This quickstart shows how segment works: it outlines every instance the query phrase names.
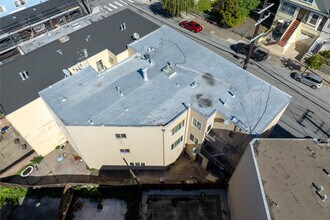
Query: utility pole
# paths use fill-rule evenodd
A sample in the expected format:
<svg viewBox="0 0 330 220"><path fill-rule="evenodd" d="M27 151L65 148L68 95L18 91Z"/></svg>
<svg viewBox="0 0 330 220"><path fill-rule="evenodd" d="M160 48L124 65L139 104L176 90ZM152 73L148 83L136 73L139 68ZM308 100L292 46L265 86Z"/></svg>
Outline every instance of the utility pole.
<svg viewBox="0 0 330 220"><path fill-rule="evenodd" d="M252 53L255 43L256 40L260 37L264 35L264 33L257 35L258 34L261 23L270 16L270 13L268 11L268 15L265 17L264 18L265 11L274 5L275 4L271 4L267 6L268 0L264 0L262 8L258 13L259 15L259 19L255 25L256 27L252 38L250 42L250 46L244 63L243 68L244 69L246 70Z"/></svg>

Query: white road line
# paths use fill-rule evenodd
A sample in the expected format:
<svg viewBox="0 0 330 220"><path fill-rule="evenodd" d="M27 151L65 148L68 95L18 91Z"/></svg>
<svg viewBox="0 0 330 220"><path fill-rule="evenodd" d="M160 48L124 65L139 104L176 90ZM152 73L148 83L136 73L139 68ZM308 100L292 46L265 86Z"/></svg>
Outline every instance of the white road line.
<svg viewBox="0 0 330 220"><path fill-rule="evenodd" d="M106 6L103 7L105 8L111 12L112 10L112 9Z"/></svg>
<svg viewBox="0 0 330 220"><path fill-rule="evenodd" d="M134 1L132 0L128 0L129 2L134 3Z"/></svg>
<svg viewBox="0 0 330 220"><path fill-rule="evenodd" d="M126 1L120 0L118 0L124 4L128 5L128 3L124 2Z"/></svg>
<svg viewBox="0 0 330 220"><path fill-rule="evenodd" d="M108 5L112 7L115 9L119 8L111 4Z"/></svg>
<svg viewBox="0 0 330 220"><path fill-rule="evenodd" d="M114 3L121 7L124 6L116 1Z"/></svg>

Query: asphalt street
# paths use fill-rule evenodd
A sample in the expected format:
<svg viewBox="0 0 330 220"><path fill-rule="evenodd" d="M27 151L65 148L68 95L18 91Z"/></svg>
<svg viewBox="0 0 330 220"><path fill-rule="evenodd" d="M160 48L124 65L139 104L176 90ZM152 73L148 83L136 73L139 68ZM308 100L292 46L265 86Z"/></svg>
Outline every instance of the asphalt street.
<svg viewBox="0 0 330 220"><path fill-rule="evenodd" d="M314 90L303 84L296 82L291 76L291 71L280 64L279 58L271 55L267 61L249 65L247 70L258 77L259 77L271 84L284 91L293 97L292 101L284 113L278 124L271 135L273 137L285 138L296 137L302 138L306 137L321 138L330 138L330 89L324 87L318 90ZM112 14L127 7L154 22L160 25L165 24L173 28L200 43L230 61L241 67L242 67L244 58L236 55L230 48L231 42L216 38L207 32L193 33L178 26L178 21L170 17L164 16L161 12L154 8L151 9L148 5L142 3L135 0L123 0L119 1L109 0L96 0L92 1L92 6L101 6L108 14Z"/></svg>

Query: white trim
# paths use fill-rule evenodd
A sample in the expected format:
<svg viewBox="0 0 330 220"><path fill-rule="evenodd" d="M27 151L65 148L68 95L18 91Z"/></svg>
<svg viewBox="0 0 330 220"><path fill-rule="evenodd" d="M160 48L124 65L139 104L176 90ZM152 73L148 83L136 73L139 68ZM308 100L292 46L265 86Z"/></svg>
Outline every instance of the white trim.
<svg viewBox="0 0 330 220"><path fill-rule="evenodd" d="M260 173L258 165L254 151L254 146L253 146L255 142L259 140L260 139L255 138L250 142L249 147L251 151L252 156L254 165L255 165L257 177L258 179L259 187L263 201L265 210L266 211L267 219L271 220L270 214L269 207L267 202L265 193L264 189L260 175Z"/></svg>
<svg viewBox="0 0 330 220"><path fill-rule="evenodd" d="M308 25L315 27L316 30L322 20L323 18L323 16L319 14L312 12L310 12L308 16L308 18L306 22ZM313 15L317 15L318 17L315 24L310 23L311 20Z"/></svg>

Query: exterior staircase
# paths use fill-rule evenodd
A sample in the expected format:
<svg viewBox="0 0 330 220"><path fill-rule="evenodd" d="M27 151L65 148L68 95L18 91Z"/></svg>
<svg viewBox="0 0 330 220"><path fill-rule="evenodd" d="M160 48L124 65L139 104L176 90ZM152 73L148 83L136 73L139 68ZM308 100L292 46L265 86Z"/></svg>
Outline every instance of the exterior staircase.
<svg viewBox="0 0 330 220"><path fill-rule="evenodd" d="M295 20L295 22L294 20L288 29L280 40L277 44L280 46L284 47L287 43L290 38L300 23L300 21L299 20Z"/></svg>

